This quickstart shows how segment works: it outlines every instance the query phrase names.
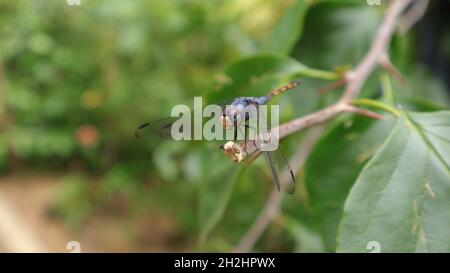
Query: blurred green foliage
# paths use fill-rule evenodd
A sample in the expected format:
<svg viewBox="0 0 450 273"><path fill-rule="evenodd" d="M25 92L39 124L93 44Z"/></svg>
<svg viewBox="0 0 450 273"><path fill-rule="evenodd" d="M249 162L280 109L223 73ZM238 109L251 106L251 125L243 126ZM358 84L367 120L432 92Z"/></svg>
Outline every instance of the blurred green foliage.
<svg viewBox="0 0 450 273"><path fill-rule="evenodd" d="M283 121L309 113L335 101L341 90L321 96L316 93L319 88L338 78L341 73L358 63L368 49L385 8L366 5L360 1L241 0L101 1L82 1L81 6L69 6L63 1L1 1L0 6L0 130L0 168L5 172L30 169L66 170L70 172L55 203L55 212L72 226L81 226L88 217L124 199L126 209L144 214L150 203L175 218L184 237L199 238L198 250L230 251L257 217L273 184L264 161L258 160L250 167L236 166L225 158L214 143L182 143L137 141L133 135L134 129L143 122L169 115L172 105L183 103L191 105L193 96L204 96L209 103L237 96L257 96L291 79L304 78L301 91L291 92L278 99L282 109L281 117ZM336 234L345 199L359 172L389 132L391 123L380 124L365 119L343 116L329 123L327 130L299 177L299 186L306 189L285 200L282 217L264 235L255 248L262 251L335 251ZM416 51L414 33L396 36L390 54L410 83L403 85L393 82L395 103L407 109L426 111L448 108L449 98L444 86L438 78L421 66L412 52ZM383 89L379 71L371 76L364 87L363 96L373 98ZM298 134L286 140L283 146L288 157L292 155L304 134Z"/></svg>

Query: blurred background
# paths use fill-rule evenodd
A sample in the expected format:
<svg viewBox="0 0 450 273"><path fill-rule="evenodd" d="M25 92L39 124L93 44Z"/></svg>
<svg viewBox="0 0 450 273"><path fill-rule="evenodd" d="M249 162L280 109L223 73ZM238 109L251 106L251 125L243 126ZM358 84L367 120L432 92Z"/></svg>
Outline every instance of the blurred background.
<svg viewBox="0 0 450 273"><path fill-rule="evenodd" d="M134 138L134 131L141 123L170 115L171 106L182 103L192 105L194 96L203 96L205 104L240 95L261 95L291 77L285 66L272 73L267 67L274 67L273 58L290 58L315 69L304 75L302 90L287 94L279 99L282 120L289 120L318 109L333 102L341 91L319 96L317 90L359 62L369 47L386 7L386 0L379 6L369 6L366 1L232 0L173 0L163 1L81 0L79 5L70 5L64 0L0 0L0 252L33 250L65 252L68 241L79 241L82 251L231 251L257 217L273 187L273 182L264 160L258 160L249 168L237 166L222 155L216 143L141 141ZM392 60L409 81L407 85L393 83L403 107L424 111L448 108L450 44L449 1L431 1L424 17L408 34L396 34L390 53ZM339 173L345 160L337 163L324 158L324 149L334 153L332 145L319 144L322 148L314 153L298 176L298 191L285 199L282 212L257 243L254 251L333 251L332 233L327 233L328 224L335 227L340 219L334 214L322 214L323 210L314 204L314 198L320 197L329 200L343 200L345 192L323 192L311 185L316 181L341 175L347 190L368 157L351 164L348 173ZM380 92L379 74L370 78L363 93L372 97ZM283 145L286 154L291 157L304 133L289 138ZM247 85L229 84L230 78L251 77L253 72L260 77ZM343 118L330 123L327 129L345 127ZM322 143L339 136L328 134Z"/></svg>

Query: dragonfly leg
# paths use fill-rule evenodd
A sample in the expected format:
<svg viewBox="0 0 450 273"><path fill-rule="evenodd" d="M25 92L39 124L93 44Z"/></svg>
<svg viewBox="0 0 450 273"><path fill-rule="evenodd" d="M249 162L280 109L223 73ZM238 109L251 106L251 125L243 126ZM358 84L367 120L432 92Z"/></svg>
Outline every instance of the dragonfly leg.
<svg viewBox="0 0 450 273"><path fill-rule="evenodd" d="M256 140L257 136L258 138L257 133L257 129L247 124L245 124L245 128L248 129L248 133L249 131L248 135L250 140L250 129L253 130L255 139L255 144L257 143Z"/></svg>
<svg viewBox="0 0 450 273"><path fill-rule="evenodd" d="M234 127L233 125L234 131L234 141L238 140L237 139L237 132L238 134L237 129L238 131L237 122L237 118L235 114L233 121L233 123Z"/></svg>
<svg viewBox="0 0 450 273"><path fill-rule="evenodd" d="M262 153L263 152L259 151L257 152L251 156L252 157L248 160L247 160L246 164L249 165L251 165Z"/></svg>
<svg viewBox="0 0 450 273"><path fill-rule="evenodd" d="M245 128L249 130L252 129L254 131L255 135L255 137L257 132L256 128L252 127L247 124L245 124Z"/></svg>
<svg viewBox="0 0 450 273"><path fill-rule="evenodd" d="M242 135L243 133L244 139L244 150L247 150L246 144L247 145L246 131L244 128L244 132L242 132L242 128L239 126L236 130L236 132L238 128L239 130L239 131ZM245 126L247 126L246 124Z"/></svg>

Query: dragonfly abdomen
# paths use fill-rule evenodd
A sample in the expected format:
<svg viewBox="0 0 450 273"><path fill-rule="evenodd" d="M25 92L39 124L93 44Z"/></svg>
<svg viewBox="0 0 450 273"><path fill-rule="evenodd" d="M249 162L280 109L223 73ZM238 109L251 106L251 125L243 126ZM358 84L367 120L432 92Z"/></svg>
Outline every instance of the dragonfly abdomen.
<svg viewBox="0 0 450 273"><path fill-rule="evenodd" d="M289 90L297 87L300 85L300 81L298 80L294 81L293 81L286 85L276 89L270 92L266 97L268 97L269 100L274 97L285 92Z"/></svg>

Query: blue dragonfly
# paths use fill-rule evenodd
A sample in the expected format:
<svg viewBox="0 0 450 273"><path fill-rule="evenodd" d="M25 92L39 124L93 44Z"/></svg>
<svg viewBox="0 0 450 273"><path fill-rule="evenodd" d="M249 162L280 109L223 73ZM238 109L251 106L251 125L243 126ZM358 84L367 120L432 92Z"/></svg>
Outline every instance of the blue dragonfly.
<svg viewBox="0 0 450 273"><path fill-rule="evenodd" d="M257 129L252 128L248 125L248 121L253 118L260 119L266 118L254 111L248 111L249 107L254 107L257 109L259 106L268 104L273 98L287 91L295 88L300 85L300 81L296 80L289 83L268 93L267 95L259 97L237 97L224 102L215 104L221 107L221 113L220 122L225 130L234 130L234 141L237 137L238 129L243 123L246 129ZM284 153L280 146L272 151L264 151L265 156L276 184L278 190L280 190L281 181L281 177L286 176L290 181L290 185L287 189L288 193L294 193L296 180L294 174ZM168 117L145 123L141 125L136 129L135 134L136 138L151 137L156 136L163 139L171 139L172 126L180 117ZM224 144L219 147L224 149Z"/></svg>

